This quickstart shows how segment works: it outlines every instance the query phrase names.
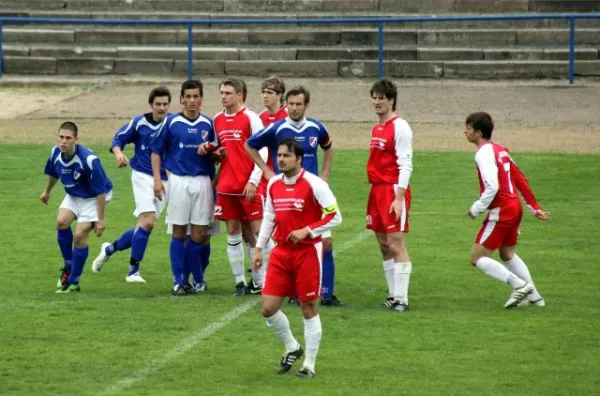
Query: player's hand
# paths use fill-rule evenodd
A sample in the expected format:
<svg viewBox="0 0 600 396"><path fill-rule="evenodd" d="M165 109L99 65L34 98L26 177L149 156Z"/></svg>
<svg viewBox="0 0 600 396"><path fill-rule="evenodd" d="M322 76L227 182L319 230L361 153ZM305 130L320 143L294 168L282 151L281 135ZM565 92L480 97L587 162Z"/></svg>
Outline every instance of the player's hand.
<svg viewBox="0 0 600 396"><path fill-rule="evenodd" d="M120 153L116 155L116 163L118 168L122 168L128 166L129 162L128 158L124 155L124 154Z"/></svg>
<svg viewBox="0 0 600 396"><path fill-rule="evenodd" d="M262 249L256 247L254 255L252 259L252 265L254 270L257 271L261 268L263 264L262 259Z"/></svg>
<svg viewBox="0 0 600 396"><path fill-rule="evenodd" d="M245 187L243 193L245 195L246 199L249 203L253 201L256 194L256 191L257 187L253 184L249 182L248 182Z"/></svg>
<svg viewBox="0 0 600 396"><path fill-rule="evenodd" d="M155 197L162 201L164 195L166 190L165 189L164 185L162 182L162 180L155 180L154 185L154 191Z"/></svg>
<svg viewBox="0 0 600 396"><path fill-rule="evenodd" d="M541 209L540 209L536 211L535 216L538 220L546 220L550 218L550 212L546 212Z"/></svg>
<svg viewBox="0 0 600 396"><path fill-rule="evenodd" d="M399 220L401 216L403 211L402 206L402 200L396 199L394 199L394 200L390 206L389 211L390 214L394 214L395 218L395 220Z"/></svg>
<svg viewBox="0 0 600 396"><path fill-rule="evenodd" d="M274 178L275 174L271 169L270 169L267 171L263 171L263 175L268 182L273 176Z"/></svg>
<svg viewBox="0 0 600 396"><path fill-rule="evenodd" d="M227 149L224 147L219 147L215 152L215 153L219 158L220 159L227 156Z"/></svg>
<svg viewBox="0 0 600 396"><path fill-rule="evenodd" d="M476 219L476 216L472 213L470 209L469 209L468 213L467 213L470 218L472 219Z"/></svg>
<svg viewBox="0 0 600 396"><path fill-rule="evenodd" d="M103 234L105 230L105 225L104 220L98 220L94 225L94 230L97 236L97 237L101 237Z"/></svg>
<svg viewBox="0 0 600 396"><path fill-rule="evenodd" d="M287 236L286 240L291 242L295 244L307 238L309 234L309 231L308 227L304 227L306 228L299 229L292 232Z"/></svg>
<svg viewBox="0 0 600 396"><path fill-rule="evenodd" d="M199 145L197 153L200 155L204 155L208 154L211 150L210 143L207 142L200 145Z"/></svg>
<svg viewBox="0 0 600 396"><path fill-rule="evenodd" d="M43 204L48 205L48 202L50 198L50 194L46 191L45 191L41 194L40 199L40 200Z"/></svg>

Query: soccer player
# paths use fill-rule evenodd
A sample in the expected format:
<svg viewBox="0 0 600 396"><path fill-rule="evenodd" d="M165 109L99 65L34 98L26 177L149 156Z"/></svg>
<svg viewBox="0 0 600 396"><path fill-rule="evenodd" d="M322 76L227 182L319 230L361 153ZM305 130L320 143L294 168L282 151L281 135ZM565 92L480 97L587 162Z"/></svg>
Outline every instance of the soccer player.
<svg viewBox="0 0 600 396"><path fill-rule="evenodd" d="M119 129L115 135L110 148L116 159L117 167L122 168L130 165L132 169L131 177L135 202L134 216L138 219L136 226L127 230L113 243L103 243L99 254L93 262L92 269L96 274L101 271L104 265L115 252L131 248L130 269L125 280L132 283L147 283L139 271L140 264L144 256L151 232L166 203L166 197L160 200L154 196L154 182L152 171L150 143L160 128L163 120L167 117L171 100L171 93L166 87L156 87L149 93L148 102L151 108L151 112L134 117L130 122ZM126 145L134 143L134 155L130 161L122 151ZM166 190L167 186L167 176L162 163L160 175Z"/></svg>
<svg viewBox="0 0 600 396"><path fill-rule="evenodd" d="M388 296L382 305L396 312L409 311L408 290L412 264L407 251L405 238L409 230L408 220L411 203L411 191L409 182L413 167L412 160L412 131L408 123L395 113L397 102L397 87L391 80L384 78L374 83L370 91L371 100L379 121L372 129L369 158L367 165L368 180L371 185L367 208L366 228L374 231L383 257L383 268L388 287Z"/></svg>
<svg viewBox="0 0 600 396"><path fill-rule="evenodd" d="M513 291L503 307L510 309L521 303L543 307L546 303L535 287L527 265L523 261L515 252L523 212L518 192L520 192L531 213L539 220L547 220L550 214L539 206L524 175L512 159L507 148L491 140L494 124L490 115L482 111L468 115L464 133L468 141L477 147L475 157L480 185L480 198L469 208L468 215L474 219L488 210L488 213L476 238L471 255L471 263L490 277L510 285ZM505 266L489 256L498 249Z"/></svg>
<svg viewBox="0 0 600 396"><path fill-rule="evenodd" d="M263 264L262 250L266 245L271 234L277 243L271 253L261 304L261 313L272 332L284 343L286 351L280 362L279 373L283 374L289 371L296 360L305 352L291 332L289 321L280 308L286 296L298 296L303 314L306 354L302 369L296 375L300 377L313 377L315 372L315 362L321 340L322 330L318 307L318 303L321 291L322 259L322 234L340 224L342 219L336 200L327 183L315 175L303 169L302 164L304 152L300 143L288 137L279 141L277 163L282 174L271 178L269 182L263 222L259 235L253 263L253 267L260 268Z"/></svg>
<svg viewBox="0 0 600 396"><path fill-rule="evenodd" d="M318 176L318 145L324 150L323 163L321 177L324 181L328 180L331 165L333 158L333 152L331 139L325 126L316 119L304 117L310 102L310 93L305 87L296 87L287 92L286 99L289 116L268 126L258 134L251 137L246 144L246 150L258 166L263 170L263 174L269 179L276 173L280 173L277 164L273 164L274 169L269 168L257 150L265 147L269 147L269 155L275 156L282 138L293 138L301 144L304 151L303 168ZM335 267L334 262L331 236L327 232L323 235L324 257L323 262L322 305L333 307L345 307L334 294Z"/></svg>
<svg viewBox="0 0 600 396"><path fill-rule="evenodd" d="M165 188L162 181L161 170L164 157L164 168L170 172L166 222L173 225L173 233L170 246L170 259L174 280L173 295L181 296L186 294L186 268L191 271L196 282L193 286L197 291L200 282L204 280L201 253L208 238L208 225L212 222L214 209L213 190L210 178L213 164L207 156L198 154L198 147L207 142L216 142L212 119L200 113L203 97L203 84L197 80L188 80L181 85L180 99L183 105L182 113L169 115L150 145L155 197L162 200L165 196ZM185 243L188 224L191 224L191 233L189 241Z"/></svg>
<svg viewBox="0 0 600 396"><path fill-rule="evenodd" d="M47 204L50 198L50 194L59 178L67 194L60 205L57 218L57 240L64 262L64 266L57 284L57 293L80 292L80 279L89 251L87 240L89 233L93 229L98 237L102 236L105 230L105 205L112 197L112 184L105 173L99 159L94 152L78 143L78 128L74 122L66 121L61 124L58 130L58 145L53 148L46 164L44 172L49 178L46 188L40 197L42 203ZM71 228L71 223L77 219L74 236Z"/></svg>

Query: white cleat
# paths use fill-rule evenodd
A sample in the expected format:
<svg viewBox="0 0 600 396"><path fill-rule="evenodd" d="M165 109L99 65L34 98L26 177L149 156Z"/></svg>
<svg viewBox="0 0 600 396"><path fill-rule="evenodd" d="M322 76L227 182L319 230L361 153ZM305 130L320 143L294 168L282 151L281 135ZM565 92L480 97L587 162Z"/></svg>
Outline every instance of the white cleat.
<svg viewBox="0 0 600 396"><path fill-rule="evenodd" d="M514 290L505 304L505 309L511 309L516 307L520 302L526 298L529 293L534 289L534 285L530 282L525 282L527 283L523 286Z"/></svg>
<svg viewBox="0 0 600 396"><path fill-rule="evenodd" d="M521 306L528 306L545 307L545 300L542 298L539 299L534 301L527 299L522 300L518 305Z"/></svg>
<svg viewBox="0 0 600 396"><path fill-rule="evenodd" d="M132 283L146 283L146 281L141 275L139 271L135 273L127 276L125 279L127 282Z"/></svg>
<svg viewBox="0 0 600 396"><path fill-rule="evenodd" d="M99 273L102 269L104 265L110 258L110 256L105 253L105 249L112 244L106 242L101 245L101 249L99 254L94 260L92 264L92 271L95 273Z"/></svg>

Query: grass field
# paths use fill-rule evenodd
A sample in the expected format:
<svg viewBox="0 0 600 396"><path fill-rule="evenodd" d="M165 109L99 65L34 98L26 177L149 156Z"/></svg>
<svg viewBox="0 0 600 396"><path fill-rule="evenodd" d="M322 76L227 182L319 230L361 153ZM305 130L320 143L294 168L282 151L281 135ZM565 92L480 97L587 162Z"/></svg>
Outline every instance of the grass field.
<svg viewBox="0 0 600 396"><path fill-rule="evenodd" d="M600 316L598 271L600 208L600 163L595 155L520 154L515 156L543 207L552 212L552 220L542 223L529 216L523 222L519 254L527 262L548 306L544 308L522 307L509 311L502 309L510 287L491 280L468 264L470 249L481 220L471 221L465 214L479 191L472 153L416 153L413 177L413 205L408 246L414 264L410 290L411 313L394 314L377 307L387 293L380 258L374 237L364 231L364 213L368 188L364 171L366 151L336 151L331 182L345 219L335 234L337 274L336 293L351 308L322 310L323 338L313 381L275 374L283 348L263 323L256 297L232 298L233 280L225 255L225 237L214 238L212 260L206 276L210 291L200 296L174 298L168 293L171 283L166 228L162 218L151 239L142 270L149 284L125 284L129 255L125 252L114 256L100 275L91 273L90 265L102 241L111 241L134 222L129 170L117 170L105 147L95 146L115 186L114 197L108 209L106 237L90 239L90 255L78 294L54 295L54 288L61 261L55 238L55 213L64 193L58 185L47 208L37 200L47 180L42 171L51 146L27 145L0 145L0 195L3 275L0 279L0 395L321 395L591 395L600 393ZM303 342L301 314L297 308L285 308L297 338Z"/></svg>

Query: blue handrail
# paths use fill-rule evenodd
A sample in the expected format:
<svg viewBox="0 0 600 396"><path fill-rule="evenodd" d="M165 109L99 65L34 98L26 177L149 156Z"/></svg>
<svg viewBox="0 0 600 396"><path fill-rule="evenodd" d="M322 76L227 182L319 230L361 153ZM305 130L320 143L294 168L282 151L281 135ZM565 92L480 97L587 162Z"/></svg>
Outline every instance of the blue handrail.
<svg viewBox="0 0 600 396"><path fill-rule="evenodd" d="M385 23L412 22L441 22L464 21L492 21L515 20L567 19L570 25L569 44L569 83L574 84L575 58L575 20L580 19L600 19L600 13L553 13L551 14L527 14L460 16L395 17L330 18L266 19L209 19L201 20L179 19L157 20L117 19L105 19L22 17L0 17L0 77L2 76L3 70L2 28L4 23L72 24L119 25L131 24L136 25L187 25L188 35L188 75L190 79L193 74L193 25L254 24L348 24L371 23L378 24L378 76L382 77L384 72L383 53L384 42L383 29Z"/></svg>

